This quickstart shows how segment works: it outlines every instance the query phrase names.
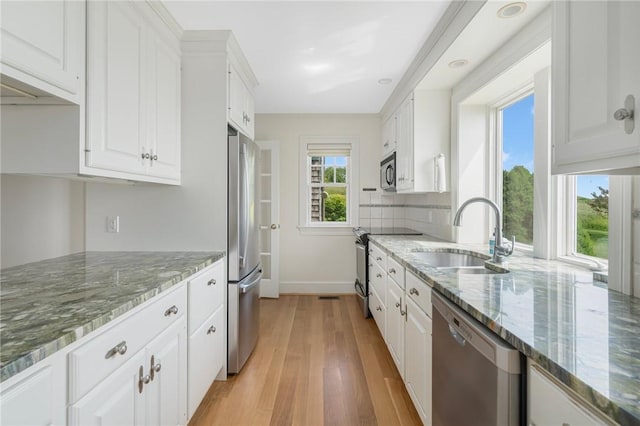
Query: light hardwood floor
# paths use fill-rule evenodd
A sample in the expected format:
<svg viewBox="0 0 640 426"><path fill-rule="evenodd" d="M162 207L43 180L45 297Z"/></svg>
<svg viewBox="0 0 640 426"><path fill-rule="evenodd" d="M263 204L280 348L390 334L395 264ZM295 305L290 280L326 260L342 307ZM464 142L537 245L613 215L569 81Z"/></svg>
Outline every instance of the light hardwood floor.
<svg viewBox="0 0 640 426"><path fill-rule="evenodd" d="M190 426L213 425L421 425L420 420L382 338L372 318L364 319L354 295L341 295L338 300L321 300L316 296L282 296L278 299L262 299L260 337L254 352L239 375L230 377L226 382L215 382L191 420Z"/></svg>

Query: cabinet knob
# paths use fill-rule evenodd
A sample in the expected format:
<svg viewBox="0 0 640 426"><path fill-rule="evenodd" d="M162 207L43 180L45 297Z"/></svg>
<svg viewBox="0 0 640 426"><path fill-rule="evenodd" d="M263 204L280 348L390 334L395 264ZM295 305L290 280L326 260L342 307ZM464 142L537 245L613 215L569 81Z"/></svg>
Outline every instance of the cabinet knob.
<svg viewBox="0 0 640 426"><path fill-rule="evenodd" d="M150 158L154 161L157 161L158 160L158 156L159 155L155 154Z"/></svg>
<svg viewBox="0 0 640 426"><path fill-rule="evenodd" d="M400 307L400 303L398 302L397 302L394 304L396 305L394 306L399 308Z"/></svg>
<svg viewBox="0 0 640 426"><path fill-rule="evenodd" d="M382 274L378 273L376 275L377 278L382 278Z"/></svg>
<svg viewBox="0 0 640 426"><path fill-rule="evenodd" d="M142 153L141 155L142 159L150 159L150 157L151 157L149 153Z"/></svg>
<svg viewBox="0 0 640 426"><path fill-rule="evenodd" d="M217 281L214 279L212 279L208 281L207 285L210 286L215 285Z"/></svg>
<svg viewBox="0 0 640 426"><path fill-rule="evenodd" d="M382 261L382 258L380 257L376 257L377 262L378 261Z"/></svg>
<svg viewBox="0 0 640 426"><path fill-rule="evenodd" d="M415 294L413 295L419 296L419 293L417 289L413 288L411 288L409 292L411 294Z"/></svg>
<svg viewBox="0 0 640 426"><path fill-rule="evenodd" d="M207 334L215 333L216 331L216 327L212 325L207 331Z"/></svg>
<svg viewBox="0 0 640 426"><path fill-rule="evenodd" d="M395 274L396 272L397 271L393 268L390 268L389 271L390 274Z"/></svg>
<svg viewBox="0 0 640 426"><path fill-rule="evenodd" d="M154 355L151 356L150 365L150 380L153 381L155 376L155 373L159 373L161 369L161 364L159 360L156 364L156 360Z"/></svg>
<svg viewBox="0 0 640 426"><path fill-rule="evenodd" d="M624 121L625 129L625 133L629 134L633 133L635 125L634 120L635 104L635 100L633 95L628 95L625 99L625 106L615 111L613 115L614 119L618 121Z"/></svg>
<svg viewBox="0 0 640 426"><path fill-rule="evenodd" d="M377 306L376 309L378 311L382 311L382 308L379 306Z"/></svg>
<svg viewBox="0 0 640 426"><path fill-rule="evenodd" d="M274 224L271 224L270 227L270 229L275 230L278 228L278 225Z"/></svg>
<svg viewBox="0 0 640 426"><path fill-rule="evenodd" d="M105 356L105 359L109 359L117 354L124 355L127 351L126 341L122 341L107 352Z"/></svg>
<svg viewBox="0 0 640 426"><path fill-rule="evenodd" d="M178 313L178 309L176 305L173 305L165 311L164 315L166 316L170 316L172 314L176 314Z"/></svg>
<svg viewBox="0 0 640 426"><path fill-rule="evenodd" d="M144 385L149 383L151 379L150 375L144 375L144 373L143 366L139 366L139 374L138 387L139 393L143 393Z"/></svg>

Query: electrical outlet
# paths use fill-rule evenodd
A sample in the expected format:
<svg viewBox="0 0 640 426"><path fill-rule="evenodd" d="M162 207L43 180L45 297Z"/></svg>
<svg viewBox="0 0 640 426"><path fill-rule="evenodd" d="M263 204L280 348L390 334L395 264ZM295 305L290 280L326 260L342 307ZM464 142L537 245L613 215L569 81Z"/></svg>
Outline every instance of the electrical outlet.
<svg viewBox="0 0 640 426"><path fill-rule="evenodd" d="M119 216L107 216L106 221L106 231L109 233L119 233Z"/></svg>

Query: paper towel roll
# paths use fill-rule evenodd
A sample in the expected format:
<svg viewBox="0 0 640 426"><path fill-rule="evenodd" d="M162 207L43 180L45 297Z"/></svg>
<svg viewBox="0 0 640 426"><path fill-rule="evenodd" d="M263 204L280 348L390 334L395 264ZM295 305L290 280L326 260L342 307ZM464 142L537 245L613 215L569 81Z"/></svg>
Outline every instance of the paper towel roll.
<svg viewBox="0 0 640 426"><path fill-rule="evenodd" d="M446 191L446 176L445 161L445 157L443 153L440 153L435 159L436 164L435 169L436 176L435 177L436 188L435 189L436 191L441 193Z"/></svg>

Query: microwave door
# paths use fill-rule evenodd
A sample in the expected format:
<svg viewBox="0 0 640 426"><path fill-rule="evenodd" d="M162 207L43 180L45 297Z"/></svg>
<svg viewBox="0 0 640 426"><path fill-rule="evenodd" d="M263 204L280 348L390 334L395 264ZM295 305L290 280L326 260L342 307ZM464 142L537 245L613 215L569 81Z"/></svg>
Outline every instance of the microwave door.
<svg viewBox="0 0 640 426"><path fill-rule="evenodd" d="M394 170L391 164L387 165L385 174L387 186L393 186L394 180Z"/></svg>

